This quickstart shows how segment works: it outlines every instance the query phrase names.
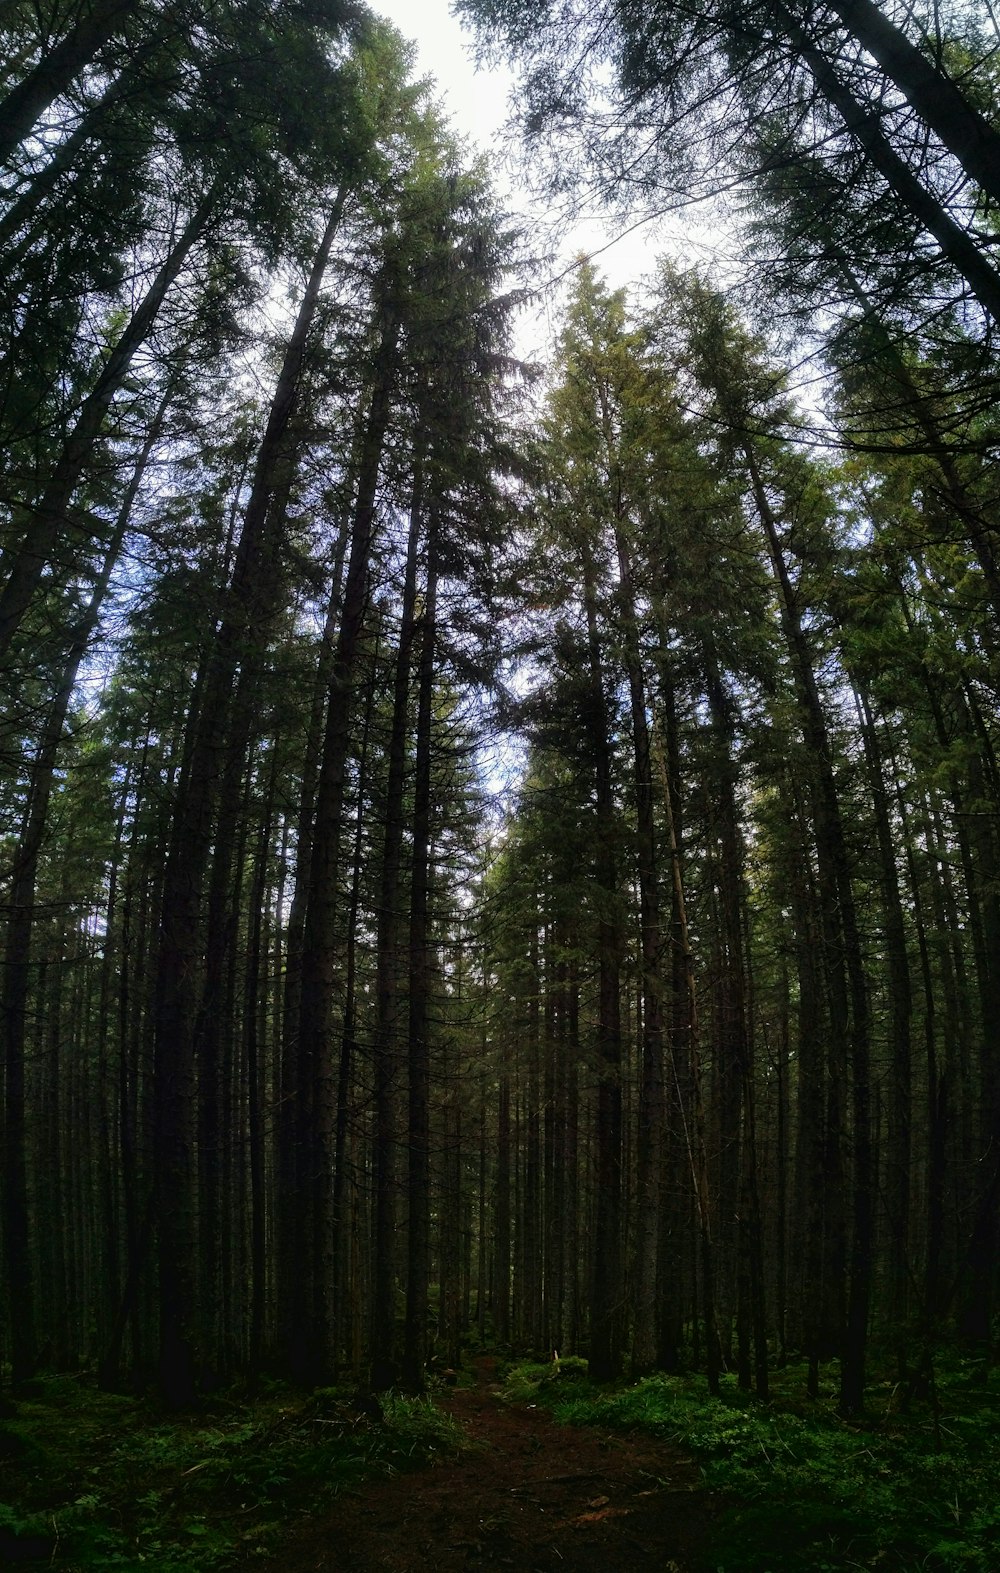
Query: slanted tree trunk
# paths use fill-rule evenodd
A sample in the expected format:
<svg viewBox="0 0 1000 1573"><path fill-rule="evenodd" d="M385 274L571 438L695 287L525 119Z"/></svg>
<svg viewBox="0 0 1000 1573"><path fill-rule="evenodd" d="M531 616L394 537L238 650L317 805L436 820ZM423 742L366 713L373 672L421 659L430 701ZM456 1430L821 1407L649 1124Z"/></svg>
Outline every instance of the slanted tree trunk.
<svg viewBox="0 0 1000 1573"><path fill-rule="evenodd" d="M982 189L1000 202L1000 133L970 103L949 75L937 68L930 56L913 44L872 0L830 0L831 9L840 17L845 26L876 61L916 111Z"/></svg>
<svg viewBox="0 0 1000 1573"><path fill-rule="evenodd" d="M820 93L835 108L852 136L909 212L937 240L942 253L968 285L985 310L996 319L1000 318L1000 275L985 258L981 246L948 213L929 186L923 185L885 137L878 114L867 109L841 80L833 64L781 0L772 0L776 18L812 74ZM844 4L857 4L859 0L844 0Z"/></svg>
<svg viewBox="0 0 1000 1573"><path fill-rule="evenodd" d="M0 598L0 659L4 656L14 639L67 522L67 511L77 486L101 438L104 420L111 402L121 388L138 349L148 337L164 299L215 212L220 197L221 183L217 181L195 209L105 362L96 383L84 401L40 500L24 508L31 518L19 549L4 554L0 567L8 572Z"/></svg>
<svg viewBox="0 0 1000 1573"><path fill-rule="evenodd" d="M120 104L125 104L140 86L147 63L168 32L165 27L153 33L132 54L128 63L86 112L72 132L49 153L44 164L19 189L19 193L0 218L0 250L4 267L11 269L24 258L38 233L44 229L47 215L43 213L34 223L39 209L63 177L73 171L82 148L102 137L112 111Z"/></svg>
<svg viewBox="0 0 1000 1573"><path fill-rule="evenodd" d="M33 67L0 103L0 164L6 163L15 149L27 137L45 109L71 85L113 35L122 28L132 14L139 9L139 0L95 0L94 4L82 14L74 27L56 44L42 55Z"/></svg>

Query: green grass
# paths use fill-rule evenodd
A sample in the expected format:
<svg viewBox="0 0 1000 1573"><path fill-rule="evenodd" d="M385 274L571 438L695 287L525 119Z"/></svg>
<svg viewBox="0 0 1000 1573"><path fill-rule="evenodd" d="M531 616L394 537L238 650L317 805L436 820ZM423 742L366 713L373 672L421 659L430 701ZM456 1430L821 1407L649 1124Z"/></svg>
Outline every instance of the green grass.
<svg viewBox="0 0 1000 1573"><path fill-rule="evenodd" d="M414 1467L461 1445L461 1430L429 1402L392 1396L383 1401L384 1424L359 1415L341 1391L323 1390L307 1398L277 1389L252 1405L218 1400L199 1416L167 1419L135 1399L102 1393L86 1382L62 1378L33 1382L31 1395L18 1400L16 1415L0 1422L0 1560L32 1550L39 1564L70 1570L150 1569L152 1573L216 1570L276 1550L297 1513L321 1511L340 1491L367 1476Z"/></svg>
<svg viewBox="0 0 1000 1573"><path fill-rule="evenodd" d="M837 1418L832 1388L814 1405L804 1399L805 1370L792 1368L776 1376L774 1401L762 1406L726 1379L720 1400L709 1399L702 1380L654 1376L631 1386L610 1389L591 1385L574 1362L570 1372L555 1374L551 1366L518 1365L508 1373L505 1391L509 1398L546 1403L561 1421L642 1430L680 1447L699 1462L706 1483L729 1502L716 1526L705 1567L711 1573L823 1573L836 1569L883 1569L887 1573L991 1573L1000 1566L1000 1394L995 1376L985 1383L981 1370L956 1361L938 1377L938 1421L924 1405L900 1415L892 1385L873 1387L864 1423L848 1424Z"/></svg>

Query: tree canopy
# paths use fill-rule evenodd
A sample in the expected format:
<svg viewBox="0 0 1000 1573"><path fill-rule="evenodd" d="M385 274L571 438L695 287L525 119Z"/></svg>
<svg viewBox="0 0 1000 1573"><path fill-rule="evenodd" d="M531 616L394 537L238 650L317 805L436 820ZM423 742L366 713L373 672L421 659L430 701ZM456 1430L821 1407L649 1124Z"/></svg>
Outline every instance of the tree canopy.
<svg viewBox="0 0 1000 1573"><path fill-rule="evenodd" d="M811 1396L834 1361L842 1414L861 1412L873 1367L891 1367L907 1395L928 1390L945 1343L989 1354L995 1329L1000 1161L1000 668L995 328L1000 306L994 45L961 8L926 13L865 0L683 6L462 0L484 43L524 62L523 126L553 196L586 177L623 208L738 185L748 258L741 292L663 259L643 291L612 290L584 257L564 292L549 365L524 366L513 335L530 241L446 121L399 35L356 5L239 2L186 7L96 1L6 10L0 125L0 433L0 917L3 929L3 1362L16 1386L40 1368L91 1367L180 1408L236 1379L423 1389L434 1361L458 1365L463 1340L586 1355L599 1381L693 1368L766 1397L775 1368L800 1357ZM498 749L519 764L506 792L491 761Z"/></svg>

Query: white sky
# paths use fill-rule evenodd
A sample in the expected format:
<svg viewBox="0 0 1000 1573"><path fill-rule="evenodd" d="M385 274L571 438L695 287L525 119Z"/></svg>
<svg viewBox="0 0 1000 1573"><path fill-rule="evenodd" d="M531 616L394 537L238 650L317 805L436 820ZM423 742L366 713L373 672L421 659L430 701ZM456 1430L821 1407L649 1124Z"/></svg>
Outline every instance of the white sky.
<svg viewBox="0 0 1000 1573"><path fill-rule="evenodd" d="M467 36L449 10L449 0L370 0L373 10L385 17L418 46L417 74L433 77L437 80L450 115L461 132L473 138L485 151L491 147L506 116L506 101L511 79L506 72L475 72L467 45Z"/></svg>
<svg viewBox="0 0 1000 1573"><path fill-rule="evenodd" d="M499 160L506 153L517 150L503 130L512 78L506 70L476 71L471 56L470 37L449 12L450 0L369 0L370 5L418 45L417 72L435 79L439 97L456 130ZM563 236L552 272L559 273L579 252L596 253L595 264L611 286L618 288L652 272L658 254L668 252L689 261L711 261L710 232L701 231L702 240L688 217L644 226L610 245L619 229L600 213L576 222ZM518 334L520 354L527 358L545 358L555 327L559 301L550 292L537 314L526 313ZM498 168L498 186L516 212L528 213L528 191Z"/></svg>

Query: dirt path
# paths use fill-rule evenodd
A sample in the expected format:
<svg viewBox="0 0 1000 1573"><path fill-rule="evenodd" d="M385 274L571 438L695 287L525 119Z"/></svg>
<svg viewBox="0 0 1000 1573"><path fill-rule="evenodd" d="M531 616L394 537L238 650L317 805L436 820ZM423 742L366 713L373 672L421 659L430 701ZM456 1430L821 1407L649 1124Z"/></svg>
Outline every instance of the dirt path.
<svg viewBox="0 0 1000 1573"><path fill-rule="evenodd" d="M431 1468L368 1484L356 1495L344 1497L331 1514L300 1527L273 1568L297 1573L344 1569L379 1573L509 1567L521 1573L548 1573L552 1570L596 1570L600 1573L633 1573L646 1568L662 1573L692 1573L719 1503L700 1484L696 1466L676 1450L647 1438L558 1425L541 1408L500 1403L491 1385L492 1361L480 1361L478 1388L454 1390L444 1402L475 1445Z"/></svg>

